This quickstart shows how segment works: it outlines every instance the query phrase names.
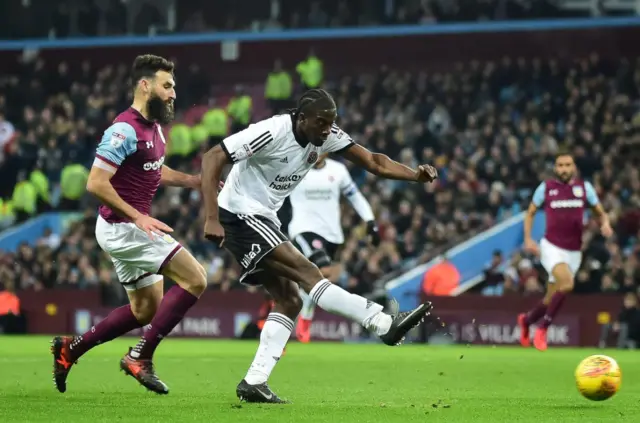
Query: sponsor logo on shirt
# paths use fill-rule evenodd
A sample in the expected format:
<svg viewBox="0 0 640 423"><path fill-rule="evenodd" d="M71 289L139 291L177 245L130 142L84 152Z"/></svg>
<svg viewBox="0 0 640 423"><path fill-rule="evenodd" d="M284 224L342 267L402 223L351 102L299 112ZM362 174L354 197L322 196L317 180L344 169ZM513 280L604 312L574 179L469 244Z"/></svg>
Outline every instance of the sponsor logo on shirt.
<svg viewBox="0 0 640 423"><path fill-rule="evenodd" d="M580 208L584 207L584 201L580 199L574 199L570 200L559 200L551 201L550 206L552 209L571 208Z"/></svg>
<svg viewBox="0 0 640 423"><path fill-rule="evenodd" d="M165 158L163 155L159 160L152 162L148 162L144 163L143 168L146 171L156 171L160 169L163 165Z"/></svg>
<svg viewBox="0 0 640 423"><path fill-rule="evenodd" d="M270 183L269 188L279 191L284 191L290 189L301 180L302 180L302 176L295 174L288 175L282 176L278 174L275 176L274 181Z"/></svg>

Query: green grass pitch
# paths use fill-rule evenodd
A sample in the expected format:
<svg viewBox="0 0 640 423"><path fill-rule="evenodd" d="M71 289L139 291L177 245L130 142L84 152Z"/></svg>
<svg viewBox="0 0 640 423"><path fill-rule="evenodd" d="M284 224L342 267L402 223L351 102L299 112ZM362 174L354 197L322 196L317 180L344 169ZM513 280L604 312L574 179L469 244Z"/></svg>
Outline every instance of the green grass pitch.
<svg viewBox="0 0 640 423"><path fill-rule="evenodd" d="M407 345L393 348L381 345L307 344L292 343L274 371L269 385L280 395L293 401L292 405L268 405L240 404L235 396L235 386L242 378L253 357L258 342L191 340L169 339L160 346L156 358L157 372L172 389L167 397L148 393L132 379L119 371L118 361L134 339L119 340L99 347L87 354L73 369L69 377L67 394L59 394L53 387L48 337L0 337L0 422L270 422L376 422L555 422L638 422L640 418L640 356L638 352L607 350L602 352L619 361L623 377L621 390L611 400L595 403L582 398L575 388L573 373L581 358L599 351L582 349L551 349L545 353L517 348Z"/></svg>

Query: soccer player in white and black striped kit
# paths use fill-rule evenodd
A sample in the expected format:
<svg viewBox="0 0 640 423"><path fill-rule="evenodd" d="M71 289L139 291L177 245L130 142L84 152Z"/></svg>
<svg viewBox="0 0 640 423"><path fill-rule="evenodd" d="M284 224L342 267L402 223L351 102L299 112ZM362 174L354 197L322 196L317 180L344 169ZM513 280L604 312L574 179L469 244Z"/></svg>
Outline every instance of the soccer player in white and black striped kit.
<svg viewBox="0 0 640 423"><path fill-rule="evenodd" d="M341 223L340 202L341 196L347 198L360 217L366 222L368 235L375 246L379 244L378 230L370 204L358 189L345 165L322 155L311 170L292 192L289 198L293 215L288 228L290 240L307 258L319 268L325 278L333 282L337 280L341 272L340 264L334 262L339 248L345 241ZM296 327L296 336L298 340L305 343L310 341L310 328L314 313L315 305L309 296L300 288L303 303ZM337 134L341 131L335 124L331 132Z"/></svg>
<svg viewBox="0 0 640 423"><path fill-rule="evenodd" d="M261 334L259 348L246 376L237 386L236 393L240 399L250 402L285 403L267 386L267 380L280 357L293 329L294 320L302 309L298 286L308 293L315 304L326 310L352 319L378 335L385 344L394 345L401 343L408 331L417 326L430 313L431 303L425 303L410 311L392 315L384 314L382 306L350 293L333 284L323 276L319 269L298 251L281 231L277 213L286 198L311 169L322 154L337 153L372 173L385 178L418 182L431 182L437 178L437 170L428 164L412 169L392 160L383 154L375 154L358 145L343 131L331 132L338 114L334 99L325 90L315 89L307 92L299 99L297 108L289 113L263 120L227 138L204 155L202 166L202 188L205 207L205 237L223 246L233 254L244 269L240 281L246 284L262 285L274 299L275 306L266 321ZM227 164L234 164L218 197L217 190L223 169Z"/></svg>

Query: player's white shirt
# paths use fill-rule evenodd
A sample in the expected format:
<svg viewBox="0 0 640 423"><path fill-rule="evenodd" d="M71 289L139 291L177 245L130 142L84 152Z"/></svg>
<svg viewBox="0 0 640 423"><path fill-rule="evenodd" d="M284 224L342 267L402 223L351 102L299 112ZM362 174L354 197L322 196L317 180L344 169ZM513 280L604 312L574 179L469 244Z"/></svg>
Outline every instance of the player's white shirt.
<svg viewBox="0 0 640 423"><path fill-rule="evenodd" d="M327 158L325 166L319 169L313 168L292 192L290 196L292 211L292 218L288 227L289 237L292 239L301 234L307 232L318 234L331 243L340 244L344 243L344 235L342 230L340 208L340 198L342 194L350 200L358 212L362 214L360 209L357 205L355 199L362 196L352 179L346 166L339 162ZM367 202L366 207L369 215L361 217L366 220L373 220L373 215Z"/></svg>
<svg viewBox="0 0 640 423"><path fill-rule="evenodd" d="M277 213L285 199L303 179L316 162L320 154L340 151L353 144L351 137L334 125L328 138L320 148L311 144L301 145L294 137L292 115L285 114L272 117L251 125L246 129L223 140L221 146L234 165L227 178L224 187L218 197L218 206L236 214L259 215L270 219L280 227Z"/></svg>

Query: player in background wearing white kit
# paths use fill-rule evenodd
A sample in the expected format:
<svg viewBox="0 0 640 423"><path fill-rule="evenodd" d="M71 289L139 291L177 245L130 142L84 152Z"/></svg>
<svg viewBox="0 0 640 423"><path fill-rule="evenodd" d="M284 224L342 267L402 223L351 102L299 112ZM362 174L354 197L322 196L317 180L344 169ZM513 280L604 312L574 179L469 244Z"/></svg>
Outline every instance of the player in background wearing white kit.
<svg viewBox="0 0 640 423"><path fill-rule="evenodd" d="M290 239L303 255L319 268L325 278L336 283L342 270L340 264L334 262L337 251L344 242L344 236L341 223L340 202L341 195L345 196L362 219L367 225L367 231L374 246L380 243L378 230L370 204L358 189L345 165L337 161L328 159L326 155L321 155L315 165L292 192L289 198L292 210L292 216L288 229ZM310 329L315 309L315 305L307 293L300 289L300 293L303 300L302 308L296 326L296 336L300 342L310 342ZM339 127L333 126L332 131L339 132Z"/></svg>
<svg viewBox="0 0 640 423"><path fill-rule="evenodd" d="M581 264L582 256L581 252L585 210L592 209L599 219L602 236L609 237L613 233L608 217L599 201L597 194L591 183L576 178L576 167L572 155L561 151L556 157L554 171L556 177L542 182L535 191L524 222L525 249L540 256L540 261L549 276L545 297L529 313L518 315L518 321L521 331L521 345L526 347L530 345L530 326L543 319L534 336L534 345L536 349L543 351L547 349L547 330L561 307L568 293L573 290L574 278ZM532 238L531 233L534 216L540 208L544 208L546 225L544 237L538 246Z"/></svg>
<svg viewBox="0 0 640 423"><path fill-rule="evenodd" d="M267 380L283 352L301 308L299 286L309 293L313 301L323 309L349 318L375 333L387 346L401 343L408 331L420 324L433 308L428 301L412 310L392 315L384 313L382 306L350 293L326 279L317 267L299 252L281 231L277 213L286 198L315 164L319 156L326 153L337 153L374 174L384 178L425 183L437 179L437 170L428 164L411 169L382 154L373 153L356 143L343 131L332 131L337 115L337 108L332 96L323 90L315 89L307 92L301 97L295 110L259 122L227 138L204 155L202 166L202 183L205 208L204 237L228 249L245 269L239 281L247 284L262 285L274 300L275 305L262 330L258 350L246 376L237 386L236 393L240 399L250 402L284 403L268 386ZM218 199L216 192L223 169L228 163L233 165Z"/></svg>

